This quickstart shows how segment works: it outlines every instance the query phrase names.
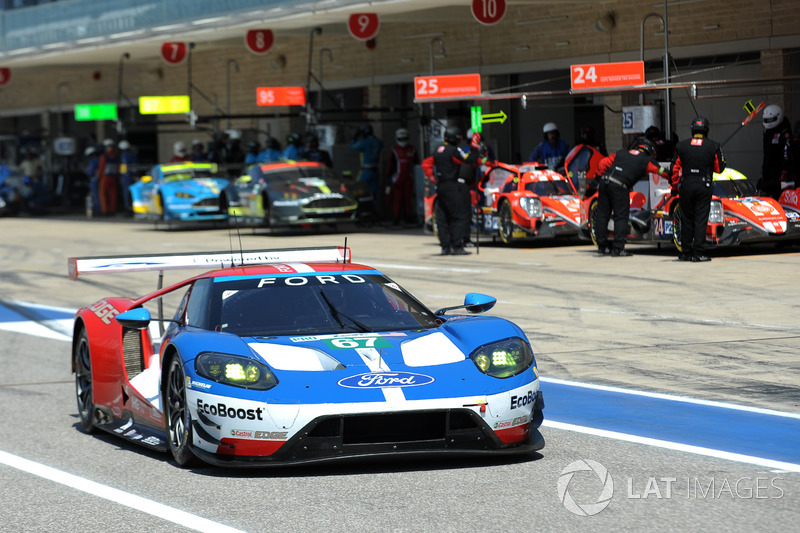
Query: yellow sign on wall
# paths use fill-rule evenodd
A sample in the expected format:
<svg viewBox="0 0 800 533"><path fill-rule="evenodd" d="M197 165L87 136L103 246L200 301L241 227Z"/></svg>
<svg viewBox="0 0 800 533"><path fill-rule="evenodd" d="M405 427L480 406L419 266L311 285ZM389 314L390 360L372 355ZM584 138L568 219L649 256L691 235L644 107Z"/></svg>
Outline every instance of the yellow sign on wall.
<svg viewBox="0 0 800 533"><path fill-rule="evenodd" d="M139 112L142 114L165 114L188 113L191 109L189 96L143 96L139 98Z"/></svg>

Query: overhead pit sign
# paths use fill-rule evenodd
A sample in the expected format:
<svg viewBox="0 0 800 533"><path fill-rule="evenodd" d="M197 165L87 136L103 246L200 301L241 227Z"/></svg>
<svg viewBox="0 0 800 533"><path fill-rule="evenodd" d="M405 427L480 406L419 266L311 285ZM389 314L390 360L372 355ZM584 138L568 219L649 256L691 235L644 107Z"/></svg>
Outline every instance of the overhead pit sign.
<svg viewBox="0 0 800 533"><path fill-rule="evenodd" d="M188 113L191 109L189 96L143 96L139 98L139 112L142 114L167 114Z"/></svg>
<svg viewBox="0 0 800 533"><path fill-rule="evenodd" d="M644 63L640 61L605 63L578 65L571 65L571 90L586 90L636 86L645 84L644 69Z"/></svg>
<svg viewBox="0 0 800 533"><path fill-rule="evenodd" d="M430 76L415 77L415 98L418 99L448 97L460 97L481 96L481 78L479 74L463 74L461 75L452 75Z"/></svg>

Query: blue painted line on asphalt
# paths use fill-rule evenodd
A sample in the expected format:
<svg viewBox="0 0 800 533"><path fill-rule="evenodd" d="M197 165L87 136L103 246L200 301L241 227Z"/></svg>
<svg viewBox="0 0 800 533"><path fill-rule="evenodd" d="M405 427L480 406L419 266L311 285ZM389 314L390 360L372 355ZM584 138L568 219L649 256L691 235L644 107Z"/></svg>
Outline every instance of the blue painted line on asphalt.
<svg viewBox="0 0 800 533"><path fill-rule="evenodd" d="M545 419L548 420L710 449L800 465L800 415L744 407L663 395L650 395L619 389L587 387L582 384L548 380L543 377L541 387L545 401Z"/></svg>

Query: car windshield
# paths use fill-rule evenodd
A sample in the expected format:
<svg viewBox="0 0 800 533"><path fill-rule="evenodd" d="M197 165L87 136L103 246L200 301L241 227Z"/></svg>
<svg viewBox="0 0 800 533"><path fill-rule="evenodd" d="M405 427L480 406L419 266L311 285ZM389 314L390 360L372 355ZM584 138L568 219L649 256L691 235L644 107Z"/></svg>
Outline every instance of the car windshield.
<svg viewBox="0 0 800 533"><path fill-rule="evenodd" d="M164 182L170 182L181 181L193 179L217 177L209 168L186 168L182 169L177 169L168 171L164 171Z"/></svg>
<svg viewBox="0 0 800 533"><path fill-rule="evenodd" d="M561 180L557 181L543 180L544 181L528 182L525 185L525 189L534 193L540 196L553 196L570 195L571 193L566 181Z"/></svg>
<svg viewBox="0 0 800 533"><path fill-rule="evenodd" d="M326 167L310 166L297 166L299 167L269 169L262 172L265 179L269 182L302 182L306 180L323 180L327 182L338 180L338 176L331 170Z"/></svg>
<svg viewBox="0 0 800 533"><path fill-rule="evenodd" d="M243 336L264 336L306 334L328 334L357 331L362 332L427 329L437 327L436 318L432 312L389 279L381 275L340 273L342 274L283 275L236 278L216 278L211 291L210 323L213 329Z"/></svg>
<svg viewBox="0 0 800 533"><path fill-rule="evenodd" d="M756 196L757 194L752 184L747 180L741 179L743 180L718 180L714 181L714 187L713 194L721 198L730 198L749 197Z"/></svg>

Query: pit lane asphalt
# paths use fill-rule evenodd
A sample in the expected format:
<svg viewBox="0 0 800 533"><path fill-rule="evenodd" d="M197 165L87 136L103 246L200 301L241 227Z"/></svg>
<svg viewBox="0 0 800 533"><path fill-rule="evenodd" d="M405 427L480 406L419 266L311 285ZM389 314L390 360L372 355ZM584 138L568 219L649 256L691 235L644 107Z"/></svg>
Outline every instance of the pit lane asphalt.
<svg viewBox="0 0 800 533"><path fill-rule="evenodd" d="M497 531L629 529L643 530L655 523L671 528L729 524L731 529L768 524L788 527L798 519L798 474L549 428L543 429L548 443L537 461L430 461L254 472L181 471L169 462L107 437L85 437L77 429L67 343L0 331L4 367L0 390L8 417L0 432L0 449L248 531L299 530ZM799 398L797 301L793 290L799 249L764 247L730 250L706 264L684 264L654 247L629 246L637 254L631 258L599 258L586 245L482 246L478 255L440 258L434 238L417 230L392 231L372 227L333 234L272 235L241 233L243 249L340 245L346 235L356 261L378 266L432 308L457 304L467 291L487 292L500 300L492 313L513 319L529 334L543 376L672 394L798 413ZM154 274L92 276L76 283L66 280L66 257L238 249L238 238L221 229L154 232L152 226L119 220L48 219L3 219L3 255L0 259L0 289L5 301L31 302L72 309L111 294L140 295L155 288ZM62 530L75 517L86 522L86 530L175 530L174 524L37 478L2 465L1 497L15 531ZM610 506L594 517L575 517L560 503L556 487L562 469L579 458L597 461L606 466L616 485ZM696 489L716 480L717 487L747 478L752 485L778 485L764 499L721 491L718 497L698 497ZM57 503L44 510L33 502L40 497ZM185 273L166 272L167 281L180 279ZM594 495L591 478L586 478L588 500ZM673 477L671 498L664 497L666 484ZM651 477L661 489L655 498ZM649 499L640 497L650 483Z"/></svg>

